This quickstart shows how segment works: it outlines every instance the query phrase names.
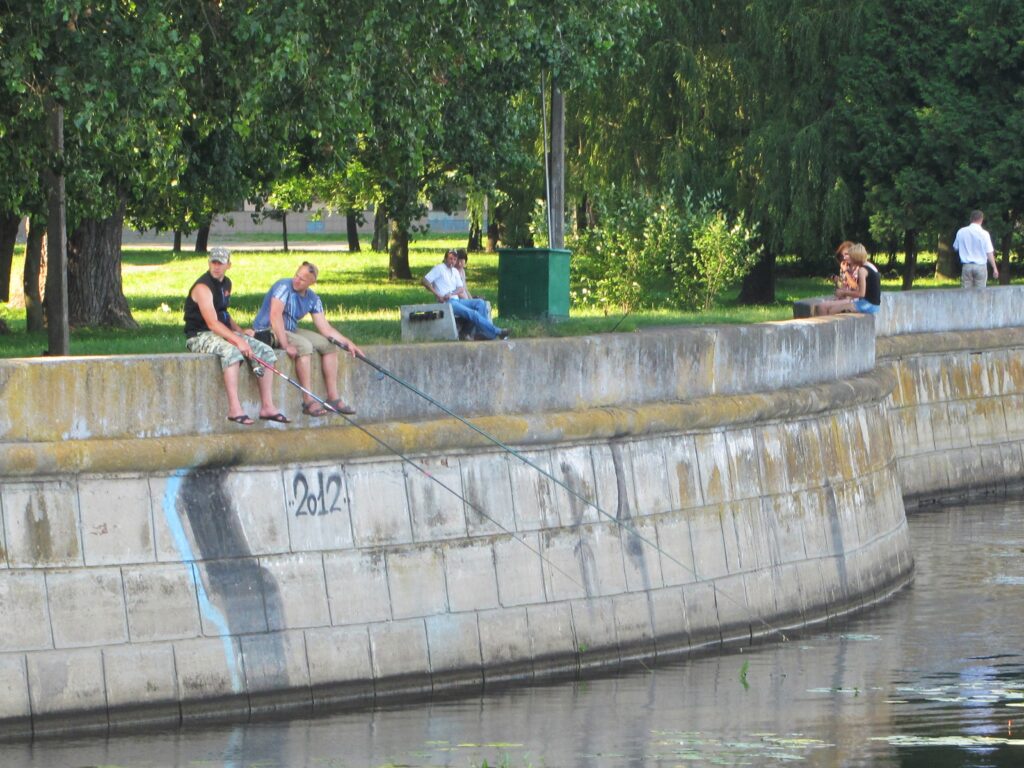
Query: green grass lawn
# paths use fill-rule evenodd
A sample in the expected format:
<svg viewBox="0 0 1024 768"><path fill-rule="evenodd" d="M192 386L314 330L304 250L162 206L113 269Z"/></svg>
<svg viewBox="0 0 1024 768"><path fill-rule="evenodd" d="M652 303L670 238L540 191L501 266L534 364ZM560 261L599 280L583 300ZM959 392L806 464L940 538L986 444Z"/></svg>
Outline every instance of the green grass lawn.
<svg viewBox="0 0 1024 768"><path fill-rule="evenodd" d="M400 340L399 305L429 302L431 298L418 279L441 260L445 248L465 246L464 236L433 236L415 241L410 247L410 264L416 279L409 281L389 281L387 253L234 251L229 274L233 282L232 315L244 328L250 324L268 287L279 278L291 276L301 261L308 259L320 267L320 278L315 289L323 299L329 321L360 345L396 343ZM123 287L139 330L72 329L71 354L84 355L175 352L184 350L182 311L184 296L191 285L206 269L206 256L147 248L123 250ZM792 301L831 292L831 286L824 278L778 278L775 305L751 307L736 305L734 293L726 297L721 306L707 313L660 310L629 313L593 309L573 310L570 319L555 323L526 320L500 321L510 326L515 337L569 336L616 331L627 332L645 326L675 324L751 323L792 318ZM25 333L24 308L12 289L12 302L0 305L0 314L14 333L0 337L0 357L28 357L40 355L47 346L46 333ZM497 255L471 254L468 277L471 292L495 302L497 295ZM20 284L23 267L23 249L18 249L12 271L12 288ZM955 281L920 278L914 285L918 288L954 286ZM882 289L899 290L898 278L885 279ZM920 272L926 275L932 271L923 263Z"/></svg>

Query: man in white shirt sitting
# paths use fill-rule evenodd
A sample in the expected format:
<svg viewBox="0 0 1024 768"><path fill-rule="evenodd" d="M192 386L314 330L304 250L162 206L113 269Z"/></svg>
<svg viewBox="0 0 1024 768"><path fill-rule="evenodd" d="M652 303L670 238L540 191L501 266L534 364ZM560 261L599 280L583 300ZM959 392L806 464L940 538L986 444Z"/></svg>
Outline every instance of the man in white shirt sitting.
<svg viewBox="0 0 1024 768"><path fill-rule="evenodd" d="M483 300L470 298L462 278L456 266L457 253L453 250L448 250L443 262L433 267L421 281L422 285L433 293L439 302L450 304L454 315L457 319L466 319L471 325L474 336L490 340L496 338L505 339L509 337L509 330L496 327L490 320L487 314L486 304Z"/></svg>
<svg viewBox="0 0 1024 768"><path fill-rule="evenodd" d="M999 278L999 271L994 258L994 249L990 235L982 226L984 216L982 211L976 210L971 212L970 224L958 230L953 246L959 255L962 265L961 284L963 288L979 288L987 286L987 263L991 265L994 279Z"/></svg>

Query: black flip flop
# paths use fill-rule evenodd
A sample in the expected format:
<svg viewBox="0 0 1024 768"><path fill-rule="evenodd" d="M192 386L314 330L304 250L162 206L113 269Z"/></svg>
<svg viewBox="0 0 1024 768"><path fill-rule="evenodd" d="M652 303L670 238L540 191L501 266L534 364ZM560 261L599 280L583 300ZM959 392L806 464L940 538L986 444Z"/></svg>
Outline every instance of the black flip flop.
<svg viewBox="0 0 1024 768"><path fill-rule="evenodd" d="M260 420L275 422L285 424L291 423L291 420L286 417L283 413L278 412L278 413L268 416L259 416Z"/></svg>
<svg viewBox="0 0 1024 768"><path fill-rule="evenodd" d="M255 422L246 414L240 414L242 415L231 417L233 416L228 416L226 419L237 424L246 426L253 425Z"/></svg>

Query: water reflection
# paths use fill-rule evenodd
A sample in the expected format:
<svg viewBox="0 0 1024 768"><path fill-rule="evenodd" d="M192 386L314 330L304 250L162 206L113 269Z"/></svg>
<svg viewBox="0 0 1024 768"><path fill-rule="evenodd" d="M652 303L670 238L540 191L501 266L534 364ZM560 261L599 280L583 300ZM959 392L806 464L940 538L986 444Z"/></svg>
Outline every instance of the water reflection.
<svg viewBox="0 0 1024 768"><path fill-rule="evenodd" d="M337 768L359 766L506 766L784 766L996 767L1024 765L1024 662L1020 653L1024 625L1024 503L1017 501L919 513L910 517L917 569L916 584L860 620L786 643L654 668L633 665L616 678L599 678L489 692L484 696L320 717L149 734L0 746L0 767L102 766L200 768Z"/></svg>

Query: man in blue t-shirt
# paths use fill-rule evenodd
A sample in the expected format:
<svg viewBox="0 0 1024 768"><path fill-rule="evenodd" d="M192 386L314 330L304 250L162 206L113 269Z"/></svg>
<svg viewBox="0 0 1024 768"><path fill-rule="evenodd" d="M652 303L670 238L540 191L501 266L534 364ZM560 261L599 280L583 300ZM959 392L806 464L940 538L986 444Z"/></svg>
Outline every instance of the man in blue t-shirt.
<svg viewBox="0 0 1024 768"><path fill-rule="evenodd" d="M299 383L307 390L311 390L311 357L314 350L321 356L321 366L327 395L326 402L340 413L352 415L356 410L341 400L337 387L337 375L338 371L337 348L329 343L328 339L333 339L346 346L352 357L363 353L357 345L336 330L326 321L321 300L311 288L318 278L318 268L310 262L303 262L292 279L286 278L275 282L266 295L253 324L257 338L283 350L294 362ZM304 392L302 412L310 416L322 416L330 412ZM307 315L311 315L316 332L300 328L297 322Z"/></svg>

